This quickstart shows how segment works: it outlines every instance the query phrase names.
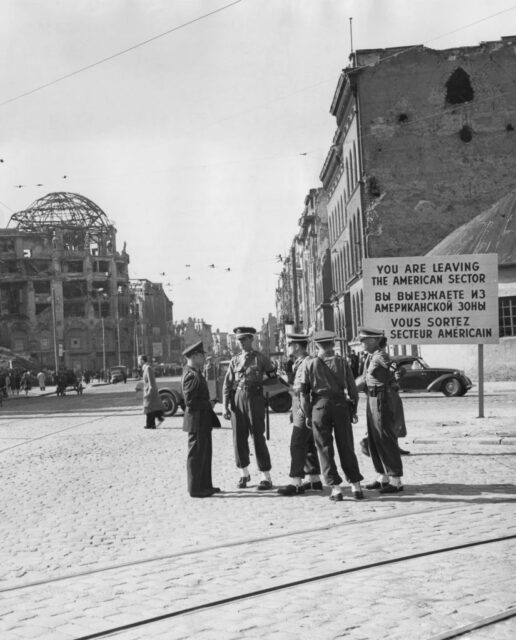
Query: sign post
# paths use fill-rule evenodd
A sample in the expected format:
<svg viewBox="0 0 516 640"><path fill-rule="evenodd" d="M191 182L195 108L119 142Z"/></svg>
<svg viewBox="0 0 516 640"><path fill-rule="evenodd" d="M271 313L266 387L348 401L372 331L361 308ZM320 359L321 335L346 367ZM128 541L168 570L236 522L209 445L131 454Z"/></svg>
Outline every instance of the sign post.
<svg viewBox="0 0 516 640"><path fill-rule="evenodd" d="M469 255L423 256L392 258L363 259L364 296L364 323L383 328L389 342L396 345L413 344L478 344L479 408L479 418L484 415L483 345L498 343L498 254L467 254Z"/></svg>

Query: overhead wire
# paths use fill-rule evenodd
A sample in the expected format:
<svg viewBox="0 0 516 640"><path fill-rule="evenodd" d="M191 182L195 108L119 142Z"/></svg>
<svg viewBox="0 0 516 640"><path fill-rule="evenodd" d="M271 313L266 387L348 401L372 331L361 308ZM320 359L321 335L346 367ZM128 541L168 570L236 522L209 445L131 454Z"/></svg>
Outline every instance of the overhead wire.
<svg viewBox="0 0 516 640"><path fill-rule="evenodd" d="M170 34L200 21L223 11L244 1L245 0L236 0L224 6L197 17L145 40L135 44L125 49L62 76L4 101L0 103L0 107L30 95L77 75L85 71L105 63L166 36Z"/></svg>

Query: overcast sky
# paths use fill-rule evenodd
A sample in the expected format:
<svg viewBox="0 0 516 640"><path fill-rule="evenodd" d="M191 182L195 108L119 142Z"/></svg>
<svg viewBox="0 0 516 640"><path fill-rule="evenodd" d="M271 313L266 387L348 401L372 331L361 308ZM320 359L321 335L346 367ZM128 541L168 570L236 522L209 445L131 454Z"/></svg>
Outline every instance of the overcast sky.
<svg viewBox="0 0 516 640"><path fill-rule="evenodd" d="M174 305L175 320L199 316L224 331L245 323L256 325L274 309L274 292L280 267L275 254L284 254L294 235L307 191L320 185L318 177L336 127L329 109L340 70L347 65L350 51L349 20L352 16L355 49L421 44L437 49L473 45L516 33L516 2L510 0L245 0L101 64L16 100L11 99L225 6L236 0L0 0L0 175L0 226L5 227L12 212L23 210L40 197L55 191L75 192L90 198L116 223L118 248L127 242L131 276L163 282Z"/></svg>

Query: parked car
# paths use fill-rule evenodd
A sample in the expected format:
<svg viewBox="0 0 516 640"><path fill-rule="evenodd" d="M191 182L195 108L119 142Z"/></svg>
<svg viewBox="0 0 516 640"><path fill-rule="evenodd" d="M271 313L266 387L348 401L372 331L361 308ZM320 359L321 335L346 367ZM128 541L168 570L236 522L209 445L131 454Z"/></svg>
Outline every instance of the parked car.
<svg viewBox="0 0 516 640"><path fill-rule="evenodd" d="M289 385L282 377L267 379L263 382L263 389L264 397L268 398L268 405L271 410L277 413L288 412L292 405L292 399L289 390ZM213 361L205 368L205 375L207 379L212 405L222 402L223 383L230 361ZM173 416L177 411L179 407L184 410L184 400L181 389L181 380L178 378L169 382L158 384L160 396L165 409L164 415L168 417Z"/></svg>
<svg viewBox="0 0 516 640"><path fill-rule="evenodd" d="M395 362L402 375L398 380L401 390L406 392L415 391L441 392L447 396L463 396L473 386L471 380L466 376L464 372L457 369L431 367L420 357L406 355L404 356L396 356L391 359Z"/></svg>
<svg viewBox="0 0 516 640"><path fill-rule="evenodd" d="M111 383L126 382L127 378L127 367L122 365L118 365L110 368L109 375L109 382Z"/></svg>

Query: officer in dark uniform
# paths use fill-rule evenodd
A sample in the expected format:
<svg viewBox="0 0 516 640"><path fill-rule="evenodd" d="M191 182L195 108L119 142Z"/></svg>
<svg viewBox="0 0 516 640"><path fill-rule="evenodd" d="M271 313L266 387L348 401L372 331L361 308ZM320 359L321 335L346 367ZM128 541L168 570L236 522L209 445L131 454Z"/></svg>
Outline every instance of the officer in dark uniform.
<svg viewBox="0 0 516 640"><path fill-rule="evenodd" d="M231 359L223 384L224 418L231 419L236 463L241 473L237 488L245 488L250 480L249 465L249 433L253 437L255 453L258 467L262 474L262 478L258 486L258 490L267 490L273 488L270 474L271 466L270 456L265 438L265 402L263 392L263 384L264 376L275 377L275 366L267 356L253 349L253 340L257 330L251 327L236 327L234 332L243 352Z"/></svg>
<svg viewBox="0 0 516 640"><path fill-rule="evenodd" d="M307 424L313 427L314 437L320 459L325 482L332 487L331 500L342 501L342 479L338 473L334 458L333 438L335 440L342 468L347 480L352 486L353 497L358 500L364 499L360 483L363 478L360 472L354 448L351 420L355 420L358 401L358 394L350 366L346 359L334 354L335 335L328 331L320 331L313 336L318 349L317 356L308 360L304 368L302 388L303 396L303 409L307 418Z"/></svg>
<svg viewBox="0 0 516 640"><path fill-rule="evenodd" d="M187 363L184 369L181 383L185 406L185 411L183 421L183 430L188 433L187 478L187 487L191 497L208 497L221 490L217 487L213 487L211 471L212 455L212 428L221 426L220 422L211 405L208 387L202 372L205 358L202 340L183 350L183 354L187 359Z"/></svg>
<svg viewBox="0 0 516 640"><path fill-rule="evenodd" d="M290 334L286 336L288 348L296 358L293 364L293 383L292 422L293 426L290 445L291 461L290 474L291 482L285 486L278 488L277 492L281 495L289 496L304 493L306 489L322 490L322 484L320 478L320 467L312 430L306 424L306 418L301 406L300 398L303 376L304 376L303 367L309 357L307 349L309 338L304 334ZM303 480L305 474L309 474L309 481L303 484Z"/></svg>
<svg viewBox="0 0 516 640"><path fill-rule="evenodd" d="M378 479L374 482L366 485L366 489L377 489L382 493L396 493L403 490L401 479L403 475L403 467L394 427L395 419L392 403L388 388L392 381L392 374L390 366L390 358L381 346L384 342L384 332L378 329L360 328L359 337L367 354L364 367L365 389L367 396L367 421L369 453L375 469L378 474Z"/></svg>

